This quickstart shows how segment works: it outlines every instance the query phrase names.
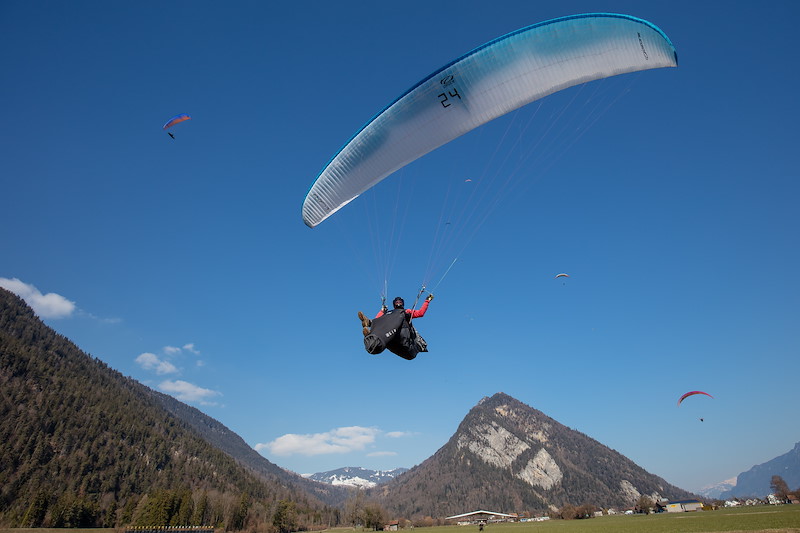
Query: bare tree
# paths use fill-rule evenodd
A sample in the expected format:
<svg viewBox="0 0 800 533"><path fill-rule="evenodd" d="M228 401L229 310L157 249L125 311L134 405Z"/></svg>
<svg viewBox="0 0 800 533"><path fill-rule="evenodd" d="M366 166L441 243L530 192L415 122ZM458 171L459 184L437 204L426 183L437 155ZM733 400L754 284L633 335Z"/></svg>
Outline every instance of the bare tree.
<svg viewBox="0 0 800 533"><path fill-rule="evenodd" d="M782 477L778 475L773 475L771 478L770 487L773 493L779 499L785 501L787 500L787 496L790 491L788 485Z"/></svg>
<svg viewBox="0 0 800 533"><path fill-rule="evenodd" d="M387 518L386 519L387 513L378 503L367 503L364 508L364 524L366 528L372 529L375 531L382 530L386 522Z"/></svg>
<svg viewBox="0 0 800 533"><path fill-rule="evenodd" d="M574 505L570 504L566 504L557 511L557 516L565 520L571 520L577 518L577 510Z"/></svg>
<svg viewBox="0 0 800 533"><path fill-rule="evenodd" d="M351 492L351 496L345 503L345 520L355 527L363 527L365 523L365 499L364 492L357 488Z"/></svg>
<svg viewBox="0 0 800 533"><path fill-rule="evenodd" d="M636 511L641 513L648 514L650 513L652 509L654 504L651 498L645 495L641 495L638 500L636 504Z"/></svg>

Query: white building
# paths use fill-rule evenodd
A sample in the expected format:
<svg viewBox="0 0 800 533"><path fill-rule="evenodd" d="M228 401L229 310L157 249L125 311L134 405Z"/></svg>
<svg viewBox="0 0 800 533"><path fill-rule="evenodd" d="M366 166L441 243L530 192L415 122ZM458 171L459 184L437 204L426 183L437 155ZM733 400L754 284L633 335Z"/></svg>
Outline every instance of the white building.
<svg viewBox="0 0 800 533"><path fill-rule="evenodd" d="M446 520L456 520L458 525L464 525L473 524L477 522L487 523L488 522L498 522L515 521L519 518L517 514L508 514L497 512L493 512L482 510L446 517Z"/></svg>

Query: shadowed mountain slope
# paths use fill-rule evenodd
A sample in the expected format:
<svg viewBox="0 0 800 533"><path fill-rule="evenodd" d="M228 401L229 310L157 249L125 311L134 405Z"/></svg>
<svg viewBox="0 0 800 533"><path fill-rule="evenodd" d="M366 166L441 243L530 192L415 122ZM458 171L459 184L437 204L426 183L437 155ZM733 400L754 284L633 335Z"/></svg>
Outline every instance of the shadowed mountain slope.
<svg viewBox="0 0 800 533"><path fill-rule="evenodd" d="M772 493L771 480L773 475L781 476L791 490L800 489L800 441L790 451L764 463L754 466L747 471L739 474L736 479L736 483L734 487L719 496L723 499L737 497L754 497L763 498Z"/></svg>

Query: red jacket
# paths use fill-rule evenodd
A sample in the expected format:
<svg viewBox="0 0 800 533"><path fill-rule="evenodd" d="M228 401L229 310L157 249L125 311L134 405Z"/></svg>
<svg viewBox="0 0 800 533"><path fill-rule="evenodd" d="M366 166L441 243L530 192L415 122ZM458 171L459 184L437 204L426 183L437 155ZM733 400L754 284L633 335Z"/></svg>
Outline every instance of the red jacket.
<svg viewBox="0 0 800 533"><path fill-rule="evenodd" d="M409 309L405 309L405 312L410 314L412 319L415 318L419 318L424 316L428 308L429 302L428 300L425 300L419 310L415 310ZM382 309L375 317L376 318L383 316L384 313Z"/></svg>

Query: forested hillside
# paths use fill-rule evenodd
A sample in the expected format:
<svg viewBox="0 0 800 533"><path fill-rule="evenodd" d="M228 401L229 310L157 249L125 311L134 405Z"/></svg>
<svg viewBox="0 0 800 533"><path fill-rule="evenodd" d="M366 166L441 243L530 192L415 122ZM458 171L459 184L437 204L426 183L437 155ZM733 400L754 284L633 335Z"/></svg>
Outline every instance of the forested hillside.
<svg viewBox="0 0 800 533"><path fill-rule="evenodd" d="M155 392L82 352L74 344L42 323L22 299L0 288L0 527L77 527L139 525L211 525L237 531L263 522L278 530L338 522L339 513L287 480L248 468L207 441L187 423L164 408Z"/></svg>
<svg viewBox="0 0 800 533"><path fill-rule="evenodd" d="M258 475L274 482L292 485L314 496L328 505L342 506L350 494L346 487L339 487L305 478L295 473L285 470L266 459L248 445L241 437L219 422L198 410L177 400L170 396L151 389L147 389L162 406L192 428L208 442L218 449L226 453Z"/></svg>

